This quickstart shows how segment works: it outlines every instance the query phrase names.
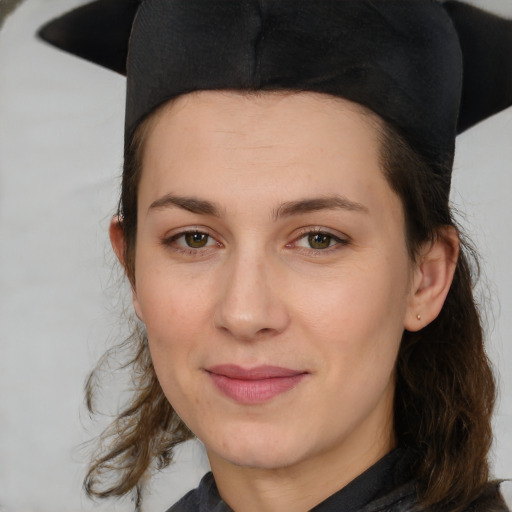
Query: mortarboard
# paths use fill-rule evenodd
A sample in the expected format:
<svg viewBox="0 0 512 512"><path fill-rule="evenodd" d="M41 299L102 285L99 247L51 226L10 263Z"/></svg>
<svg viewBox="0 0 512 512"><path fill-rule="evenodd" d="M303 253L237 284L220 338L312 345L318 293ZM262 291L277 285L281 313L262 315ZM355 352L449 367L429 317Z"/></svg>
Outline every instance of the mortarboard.
<svg viewBox="0 0 512 512"><path fill-rule="evenodd" d="M125 140L129 140L142 120L167 100L192 91L221 89L310 91L339 96L364 105L392 124L416 150L432 161L452 167L455 136L484 119L512 105L512 22L458 1L406 0L98 0L76 9L45 25L39 33L43 39L64 50L127 76Z"/></svg>

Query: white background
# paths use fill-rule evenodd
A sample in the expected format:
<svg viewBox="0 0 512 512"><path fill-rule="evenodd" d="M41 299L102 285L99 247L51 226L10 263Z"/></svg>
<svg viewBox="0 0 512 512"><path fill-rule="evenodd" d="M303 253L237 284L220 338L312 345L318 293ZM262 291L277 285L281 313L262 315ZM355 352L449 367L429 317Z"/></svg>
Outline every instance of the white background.
<svg viewBox="0 0 512 512"><path fill-rule="evenodd" d="M122 303L126 303L126 289L121 286L107 238L108 223L116 205L122 161L124 78L48 47L32 37L40 24L81 2L74 0L28 0L7 20L0 34L0 510L4 512L72 512L94 510L133 510L131 502L93 504L80 493L87 452L81 445L99 430L86 416L82 403L82 388L86 375L105 348L123 337ZM501 478L512 477L512 221L512 108L459 137L453 185L452 202L466 215L460 220L480 250L485 275L483 301L487 302L489 332L488 349L499 375L501 394L495 421L495 474ZM195 484L207 466L200 447L194 443L181 450L177 464L155 479L143 512L162 512L180 495ZM482 0L474 3L512 18L512 0ZM512 501L512 485L504 490Z"/></svg>

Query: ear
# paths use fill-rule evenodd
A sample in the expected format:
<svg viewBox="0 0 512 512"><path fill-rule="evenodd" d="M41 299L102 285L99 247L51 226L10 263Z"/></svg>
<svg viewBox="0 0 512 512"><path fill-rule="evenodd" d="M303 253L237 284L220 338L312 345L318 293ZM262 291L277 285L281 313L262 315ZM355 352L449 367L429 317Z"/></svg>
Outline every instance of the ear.
<svg viewBox="0 0 512 512"><path fill-rule="evenodd" d="M115 215L111 220L109 230L109 235L111 244L114 251L121 265L125 268L125 241L124 234L122 226L122 221L119 215Z"/></svg>
<svg viewBox="0 0 512 512"><path fill-rule="evenodd" d="M126 271L125 251L126 245L122 223L122 220L119 215L115 215L110 222L109 234L112 247L120 263ZM144 322L140 306L138 301L136 289L134 281L131 280L132 296L132 300L135 312L138 318L143 322Z"/></svg>
<svg viewBox="0 0 512 512"><path fill-rule="evenodd" d="M456 230L451 226L446 226L439 232L436 240L424 246L421 251L413 273L413 282L404 324L404 328L409 331L418 331L433 321L439 314L443 306L451 285L456 267L459 251L460 241Z"/></svg>

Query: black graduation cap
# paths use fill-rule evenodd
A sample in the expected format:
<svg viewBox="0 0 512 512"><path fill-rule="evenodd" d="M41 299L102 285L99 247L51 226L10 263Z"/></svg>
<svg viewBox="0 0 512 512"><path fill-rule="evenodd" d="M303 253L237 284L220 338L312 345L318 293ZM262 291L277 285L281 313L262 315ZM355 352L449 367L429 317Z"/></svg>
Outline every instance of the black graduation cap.
<svg viewBox="0 0 512 512"><path fill-rule="evenodd" d="M196 90L214 89L273 90L280 89L314 91L343 97L366 106L394 125L415 148L430 159L452 165L455 136L484 119L512 105L512 22L457 1L405 0L98 0L70 12L44 26L39 33L43 39L64 50L127 76L126 132L125 139L129 141L138 123L168 99Z"/></svg>

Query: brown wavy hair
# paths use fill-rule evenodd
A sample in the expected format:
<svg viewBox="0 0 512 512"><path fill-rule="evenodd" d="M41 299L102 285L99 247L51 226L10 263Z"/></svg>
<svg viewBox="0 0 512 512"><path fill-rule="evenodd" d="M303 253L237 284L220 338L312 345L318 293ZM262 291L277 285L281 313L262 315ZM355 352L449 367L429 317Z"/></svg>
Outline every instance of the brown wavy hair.
<svg viewBox="0 0 512 512"><path fill-rule="evenodd" d="M454 226L461 239L461 248L453 281L442 311L433 322L418 332L404 332L398 356L394 414L394 426L398 444L415 453L411 475L416 481L420 504L428 510L459 512L480 495L489 482L488 453L492 442L491 417L495 400L495 384L490 364L484 349L482 324L472 291L480 269L475 253L464 240L452 217L448 195L451 163L432 162L413 149L404 136L388 123L378 119L382 168L389 184L402 201L406 222L406 237L410 258L414 261L421 245L441 237L446 226ZM151 472L166 467L172 462L173 447L194 436L181 420L163 394L152 365L146 336L142 330L137 330L123 344L132 354L122 366L132 372L133 391L129 401L102 435L84 482L86 493L91 497L108 498L134 493L136 509L140 509L144 485ZM124 259L125 271L131 283L135 285L134 269L137 222L137 189L141 174L144 143L153 115L138 127L130 143L126 146L121 196L118 211L126 243ZM118 348L111 349L91 374L86 385L86 403L90 412L94 413L94 398L99 386L97 375L110 356L116 357Z"/></svg>

